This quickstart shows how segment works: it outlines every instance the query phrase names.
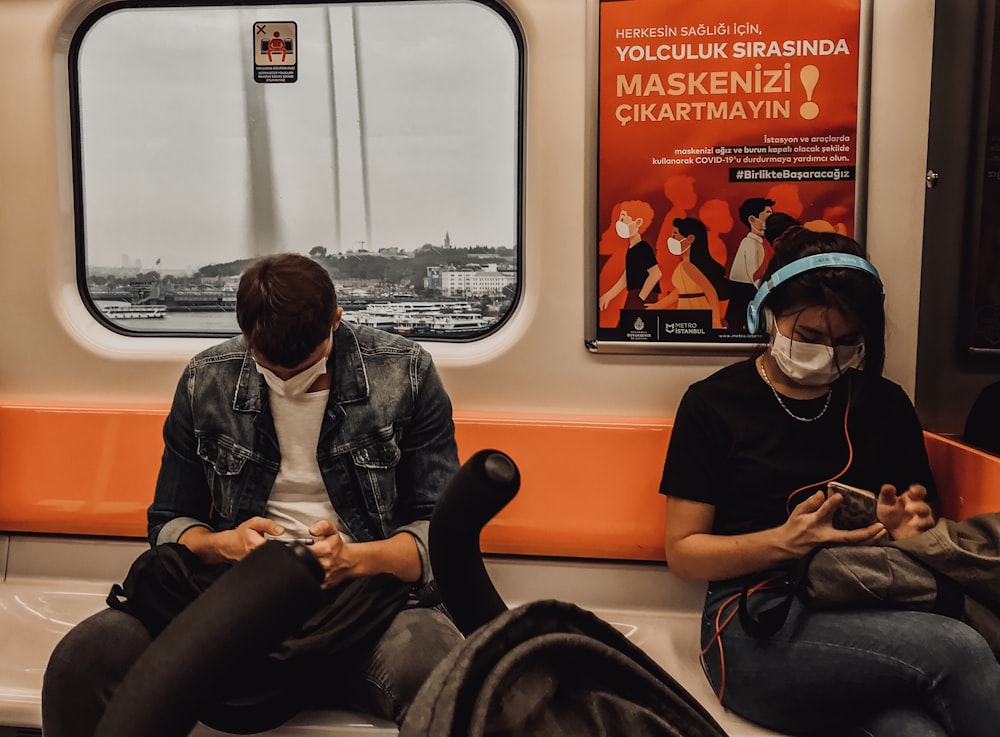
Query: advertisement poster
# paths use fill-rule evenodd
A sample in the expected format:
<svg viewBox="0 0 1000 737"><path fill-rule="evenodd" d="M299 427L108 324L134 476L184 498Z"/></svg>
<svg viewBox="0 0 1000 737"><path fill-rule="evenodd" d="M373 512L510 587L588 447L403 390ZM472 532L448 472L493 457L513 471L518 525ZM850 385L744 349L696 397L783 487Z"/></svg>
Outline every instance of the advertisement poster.
<svg viewBox="0 0 1000 737"><path fill-rule="evenodd" d="M763 0L750 4L728 0L603 0L600 4L597 292L597 343L683 343L706 347L761 342L746 329L746 310L773 252L772 238L790 223L854 236L858 159L859 70L862 63L862 0L813 0L807 3Z"/></svg>

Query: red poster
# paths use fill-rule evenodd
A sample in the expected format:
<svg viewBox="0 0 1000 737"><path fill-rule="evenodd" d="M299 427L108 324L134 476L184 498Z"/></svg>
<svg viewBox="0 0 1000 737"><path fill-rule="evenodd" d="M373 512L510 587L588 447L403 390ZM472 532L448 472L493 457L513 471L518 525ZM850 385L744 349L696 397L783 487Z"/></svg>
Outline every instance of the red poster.
<svg viewBox="0 0 1000 737"><path fill-rule="evenodd" d="M813 0L796 4L781 0L759 0L751 4L724 0L602 0L600 6L597 342L747 344L760 341L746 330L746 310L774 249L771 242L789 222L854 236L858 156L858 122L862 0Z"/></svg>

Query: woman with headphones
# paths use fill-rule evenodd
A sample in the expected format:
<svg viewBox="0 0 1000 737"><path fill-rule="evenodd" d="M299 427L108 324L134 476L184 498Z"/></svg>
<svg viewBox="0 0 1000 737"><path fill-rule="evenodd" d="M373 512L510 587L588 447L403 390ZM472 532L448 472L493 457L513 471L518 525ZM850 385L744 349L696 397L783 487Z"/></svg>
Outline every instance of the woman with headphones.
<svg viewBox="0 0 1000 737"><path fill-rule="evenodd" d="M883 377L885 324L882 282L858 242L844 236L793 227L780 238L760 289L748 309L748 328L767 332L768 347L757 357L728 366L689 387L678 408L660 487L667 499L665 552L669 567L681 578L709 581L702 624L702 665L723 705L749 720L785 734L870 735L876 737L976 737L995 734L1000 726L1000 668L984 638L964 623L932 613L892 610L813 611L786 592L797 562L818 547L828 545L871 545L920 533L934 525L935 489L916 412L902 388ZM874 514L859 527L839 525L836 514L846 497L826 488L832 482L872 491ZM765 637L752 625L780 611L784 624Z"/></svg>

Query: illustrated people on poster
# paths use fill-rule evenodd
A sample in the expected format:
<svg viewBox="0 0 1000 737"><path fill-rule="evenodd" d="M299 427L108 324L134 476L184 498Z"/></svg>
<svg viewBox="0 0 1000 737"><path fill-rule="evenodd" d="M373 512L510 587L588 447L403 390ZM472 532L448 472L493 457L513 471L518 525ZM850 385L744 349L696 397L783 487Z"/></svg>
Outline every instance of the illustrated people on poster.
<svg viewBox="0 0 1000 737"><path fill-rule="evenodd" d="M773 210L786 213L792 217L797 219L801 219L804 209L799 190L799 185L794 183L778 183L770 187L765 196L766 198L774 201Z"/></svg>
<svg viewBox="0 0 1000 737"><path fill-rule="evenodd" d="M670 252L681 259L671 275L672 288L665 296L653 303L646 305L647 309L705 310L711 312L711 324L713 329L722 329L726 327L722 317L723 308L720 302L720 289L724 294L728 291L723 266L713 259L709 251L707 230L704 224L696 218L678 218L673 221L673 230L668 242Z"/></svg>
<svg viewBox="0 0 1000 737"><path fill-rule="evenodd" d="M776 203L772 198L754 197L745 200L740 206L738 215L740 220L748 229L748 233L742 240L735 254L729 273L731 283L730 312L739 321L730 328L742 330L746 329L746 309L756 292L759 281L758 273L766 266L766 254L763 235L766 221Z"/></svg>
<svg viewBox="0 0 1000 737"><path fill-rule="evenodd" d="M764 240L774 248L777 240L790 228L794 226L803 226L801 222L787 213L775 210L771 213L766 222L764 232Z"/></svg>
<svg viewBox="0 0 1000 737"><path fill-rule="evenodd" d="M823 232L838 233L842 235L847 235L847 230L845 224L841 223L834 224L829 220L824 218L807 221L803 224L806 228L815 232Z"/></svg>
<svg viewBox="0 0 1000 737"><path fill-rule="evenodd" d="M621 203L613 209L619 212L614 224L616 235L628 243L624 261L624 269L619 278L599 298L599 308L603 313L620 293L627 292L622 310L632 310L643 309L648 302L657 300L661 292L660 286L661 270L657 262L653 247L641 237L649 227L654 217L652 206L643 201L634 200Z"/></svg>
<svg viewBox="0 0 1000 737"><path fill-rule="evenodd" d="M668 248L668 241L673 231L673 220L684 218L694 211L698 201L698 196L695 188L696 180L690 175L674 174L667 177L663 185L664 195L670 205L670 209L666 213L659 230L655 245L655 255L662 272L661 281L661 293L665 295L670 289L670 277L680 258L672 254Z"/></svg>
<svg viewBox="0 0 1000 737"><path fill-rule="evenodd" d="M709 251L713 259L725 267L730 264L730 255L728 247L722 237L733 229L735 223L727 201L720 199L710 199L699 208L698 217L707 226Z"/></svg>

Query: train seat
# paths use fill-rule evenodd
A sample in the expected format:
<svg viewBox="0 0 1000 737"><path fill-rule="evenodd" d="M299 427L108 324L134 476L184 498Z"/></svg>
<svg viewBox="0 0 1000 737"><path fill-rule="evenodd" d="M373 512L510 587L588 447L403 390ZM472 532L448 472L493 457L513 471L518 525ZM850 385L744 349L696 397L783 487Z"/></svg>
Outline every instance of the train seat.
<svg viewBox="0 0 1000 737"><path fill-rule="evenodd" d="M145 541L18 534L0 537L0 553L5 553L7 574L0 588L0 624L5 634L4 658L0 662L0 737L27 737L40 731L40 685L50 651L73 624L102 609L110 586L146 546ZM725 712L716 701L698 663L698 636L703 585L678 580L661 564L646 562L488 555L485 560L493 582L509 607L540 599L571 601L610 622L660 663L715 716L731 737L764 737L773 734ZM301 713L281 728L267 733L287 737L387 737L398 734L393 723L346 711L318 710ZM205 737L223 734L200 724L191 735Z"/></svg>
<svg viewBox="0 0 1000 737"><path fill-rule="evenodd" d="M462 460L481 448L500 448L516 461L523 477L520 493L484 528L481 541L490 574L509 607L546 597L573 602L619 627L708 708L732 737L761 737L771 734L724 711L716 700L698 664L699 621L704 585L678 580L663 563L664 504L657 491L671 420L597 417L520 417L495 414L456 414L456 431ZM102 608L110 585L121 580L133 559L144 549L145 510L158 468L164 407L116 412L104 408L0 405L0 549L0 632L4 633L4 657L0 665L0 737L39 734L41 677L53 646L77 622ZM1000 508L1000 460L944 437L926 433L927 448L942 492L942 512L955 519ZM304 712L274 734L347 737L397 734L394 725L347 712ZM45 449L55 446L78 449L80 463L51 464ZM37 469L45 468L46 483L37 484ZM194 735L220 734L199 725Z"/></svg>

